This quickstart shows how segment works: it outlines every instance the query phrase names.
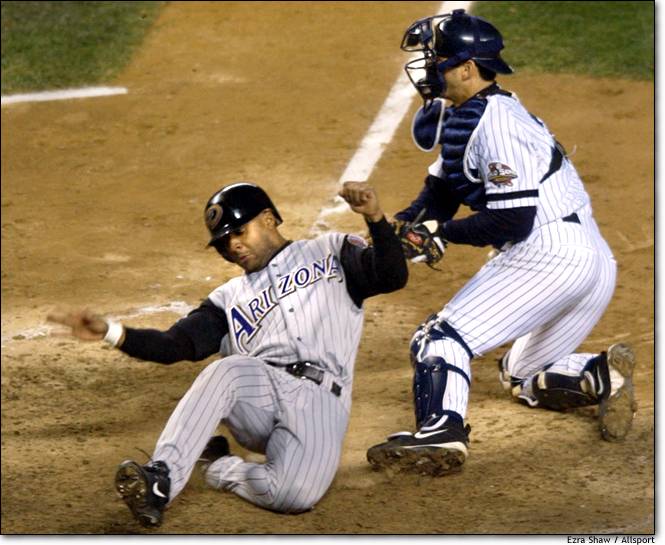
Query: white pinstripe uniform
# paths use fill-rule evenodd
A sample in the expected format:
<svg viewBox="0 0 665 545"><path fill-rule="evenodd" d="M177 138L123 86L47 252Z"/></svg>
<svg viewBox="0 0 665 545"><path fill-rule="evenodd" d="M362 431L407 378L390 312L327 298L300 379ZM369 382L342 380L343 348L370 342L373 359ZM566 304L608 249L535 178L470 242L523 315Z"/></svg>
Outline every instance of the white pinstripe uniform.
<svg viewBox="0 0 665 545"><path fill-rule="evenodd" d="M468 179L484 185L488 209L536 206L537 211L532 231L526 240L515 244L508 244L473 277L438 314L437 319L448 322L464 340L474 355L482 355L509 341L516 340L504 362L505 372L523 381L521 396L532 402L530 378L550 365L548 371L577 376L593 354L572 354L597 323L611 299L616 281L616 263L594 220L590 200L572 163L566 158L558 170L541 183L552 157L553 138L544 123L527 112L515 96L495 94L487 97L487 107L467 146L464 158L464 172ZM448 338L421 343L419 357L438 356L471 377L470 356L458 343ZM442 409L456 412L465 418L468 401L469 384L459 373L449 371ZM517 176L502 183L492 182L492 164L509 167ZM429 169L430 174L443 177L440 157ZM578 215L579 223L561 220L574 213Z"/></svg>
<svg viewBox="0 0 665 545"><path fill-rule="evenodd" d="M261 270L235 278L213 291L208 298L226 313L230 331L222 340L221 353L228 355L211 364L200 374L174 411L158 441L153 459L164 461L170 469L171 485L170 502L183 489L199 456L220 422L225 424L239 443L246 448L266 455L266 463L249 463L236 456L226 456L209 465L206 482L216 488L230 490L257 505L282 512L298 512L311 508L323 495L332 481L338 465L350 409L353 370L362 328L363 310L355 305L348 293L340 258L344 235L333 232L312 240L295 241L284 248ZM325 373L322 385L291 375L277 366L305 361L311 362ZM342 387L339 398L330 391L333 381Z"/></svg>

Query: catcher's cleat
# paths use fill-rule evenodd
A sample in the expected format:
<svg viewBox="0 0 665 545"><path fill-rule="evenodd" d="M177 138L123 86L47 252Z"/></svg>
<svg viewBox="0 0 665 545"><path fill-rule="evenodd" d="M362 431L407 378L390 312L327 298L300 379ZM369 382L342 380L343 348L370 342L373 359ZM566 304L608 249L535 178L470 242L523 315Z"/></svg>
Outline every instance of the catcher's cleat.
<svg viewBox="0 0 665 545"><path fill-rule="evenodd" d="M414 434L407 432L399 432L388 437L388 441L372 447L367 452L367 459L375 469L388 469L425 475L440 476L460 471L467 457L468 438L471 428L451 419L447 420L439 429L428 432L419 431Z"/></svg>
<svg viewBox="0 0 665 545"><path fill-rule="evenodd" d="M144 527L157 527L161 525L163 517L163 512L169 500L170 486L169 470L165 463L160 461L152 462L142 466L133 461L128 460L123 462L118 468L115 478L115 487L118 494L128 506L135 519Z"/></svg>
<svg viewBox="0 0 665 545"><path fill-rule="evenodd" d="M610 395L601 400L599 411L599 425L602 438L612 442L623 441L629 432L637 409L632 378L635 362L635 357L631 348L625 344L613 344L608 350L603 363L608 366L611 379L611 391Z"/></svg>
<svg viewBox="0 0 665 545"><path fill-rule="evenodd" d="M230 453L230 449L228 441L224 436L220 435L216 436L213 436L209 441L197 462L200 464L201 469L204 474L211 463L224 456L228 456Z"/></svg>

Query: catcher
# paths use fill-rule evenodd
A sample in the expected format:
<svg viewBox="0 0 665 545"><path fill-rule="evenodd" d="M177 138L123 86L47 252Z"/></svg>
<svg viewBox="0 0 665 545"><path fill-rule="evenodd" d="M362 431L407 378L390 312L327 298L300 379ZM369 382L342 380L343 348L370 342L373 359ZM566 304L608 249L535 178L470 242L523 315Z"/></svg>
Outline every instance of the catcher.
<svg viewBox="0 0 665 545"><path fill-rule="evenodd" d="M574 166L543 121L526 111L515 95L499 86L495 76L513 71L501 57L503 38L493 24L460 10L415 21L405 32L401 49L420 52L422 57L406 64L406 71L425 102L411 125L416 145L427 152L441 146L420 193L411 205L396 214L396 227L408 258L431 266L442 258L447 244L492 246L496 253L438 313L431 315L416 331L410 343L416 430L394 433L387 441L369 449L367 456L371 464L438 476L460 470L467 457L470 427L465 422L471 379L471 360L513 340L512 346L499 362L499 379L514 399L530 407L558 410L598 404L600 435L608 441L622 441L630 431L636 409L632 381L635 358L629 346L618 343L599 353L574 353L597 323L613 296L617 264L593 217L590 199ZM462 219L453 219L462 203L476 213Z"/></svg>

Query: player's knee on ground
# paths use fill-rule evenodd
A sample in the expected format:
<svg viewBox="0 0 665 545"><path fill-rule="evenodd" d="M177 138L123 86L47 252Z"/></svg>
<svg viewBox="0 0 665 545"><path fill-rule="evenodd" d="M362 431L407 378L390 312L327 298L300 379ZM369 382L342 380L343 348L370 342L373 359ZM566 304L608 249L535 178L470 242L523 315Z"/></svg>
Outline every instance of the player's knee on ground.
<svg viewBox="0 0 665 545"><path fill-rule="evenodd" d="M227 456L212 463L206 472L205 477L207 485L215 489L231 491L256 505L269 510L281 513L301 513L309 510L318 502L328 489L334 475L324 471L306 472L298 472L294 477L277 470L274 464L267 463L263 464L247 463L239 456Z"/></svg>
<svg viewBox="0 0 665 545"><path fill-rule="evenodd" d="M303 492L299 492L292 496L290 495L283 499L273 502L271 509L281 513L290 514L295 514L305 512L311 510L321 497L311 498L307 498Z"/></svg>
<svg viewBox="0 0 665 545"><path fill-rule="evenodd" d="M251 470L248 474L249 482L253 486L255 493L264 499L266 508L281 513L300 513L310 510L320 499L328 488L305 478L297 478L287 481L285 477L276 477L269 475L270 471L265 465L257 468L253 476ZM268 477L262 480L257 480L258 473L263 471ZM259 482L263 482L263 486L256 486Z"/></svg>

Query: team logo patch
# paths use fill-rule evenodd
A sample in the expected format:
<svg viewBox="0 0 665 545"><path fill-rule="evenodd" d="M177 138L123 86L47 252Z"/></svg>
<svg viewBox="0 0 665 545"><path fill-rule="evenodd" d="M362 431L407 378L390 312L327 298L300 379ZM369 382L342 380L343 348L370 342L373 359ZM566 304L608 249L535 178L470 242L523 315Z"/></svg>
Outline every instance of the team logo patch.
<svg viewBox="0 0 665 545"><path fill-rule="evenodd" d="M221 219L223 214L223 210L220 204L213 204L206 210L205 215L205 219L206 225L210 231L214 230L219 223Z"/></svg>
<svg viewBox="0 0 665 545"><path fill-rule="evenodd" d="M350 235L347 235L346 240L351 244L358 247L363 248L367 247L368 245L365 239L357 235L352 234L348 234Z"/></svg>
<svg viewBox="0 0 665 545"><path fill-rule="evenodd" d="M496 162L488 164L488 180L498 186L503 185L512 186L512 180L518 177L518 174L510 167L504 164Z"/></svg>

